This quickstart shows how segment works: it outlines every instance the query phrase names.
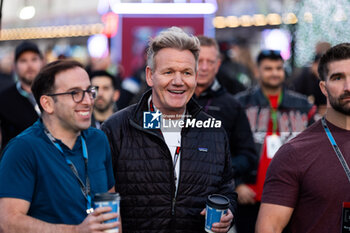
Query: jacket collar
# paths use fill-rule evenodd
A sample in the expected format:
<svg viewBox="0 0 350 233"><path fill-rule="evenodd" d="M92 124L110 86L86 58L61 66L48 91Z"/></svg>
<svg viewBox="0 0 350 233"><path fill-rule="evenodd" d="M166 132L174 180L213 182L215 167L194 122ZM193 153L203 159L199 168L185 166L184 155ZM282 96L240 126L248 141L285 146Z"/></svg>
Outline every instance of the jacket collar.
<svg viewBox="0 0 350 233"><path fill-rule="evenodd" d="M142 127L143 127L143 113L149 111L148 104L148 100L152 93L152 89L145 92L139 102L137 103L136 108L132 115L132 119L131 120L138 125ZM188 114L192 116L192 118L195 118L197 114L201 111L201 108L199 104L198 104L192 97L188 103L187 102L186 109Z"/></svg>
<svg viewBox="0 0 350 233"><path fill-rule="evenodd" d="M218 79L214 79L213 83L204 91L197 97L195 98L197 99L209 97L212 98L220 95L224 92L226 91L224 87L216 80Z"/></svg>
<svg viewBox="0 0 350 233"><path fill-rule="evenodd" d="M260 86L258 86L253 89L254 96L255 101L257 102L259 106L268 106L270 105L268 100L266 96L264 94ZM289 100L289 96L285 94L288 90L284 87L282 89L282 101L280 105L279 104L279 108L282 107L284 107Z"/></svg>

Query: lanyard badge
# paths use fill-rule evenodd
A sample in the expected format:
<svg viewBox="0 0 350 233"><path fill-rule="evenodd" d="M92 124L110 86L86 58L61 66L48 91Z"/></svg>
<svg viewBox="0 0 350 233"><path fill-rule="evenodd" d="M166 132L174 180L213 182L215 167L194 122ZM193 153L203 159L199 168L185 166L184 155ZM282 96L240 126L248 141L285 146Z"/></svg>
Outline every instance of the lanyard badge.
<svg viewBox="0 0 350 233"><path fill-rule="evenodd" d="M89 214L93 212L91 196L90 185L90 181L88 175L88 153L86 143L82 135L80 138L81 138L83 156L84 160L85 174L85 178L86 182L84 185L84 183L79 176L78 172L75 166L72 161L67 158L64 154L64 152L60 145L57 141L47 129L45 126L44 131L47 136L53 144L60 152L65 159L66 162L75 176L80 186L82 192L84 196L87 201L87 207L86 211L88 215Z"/></svg>
<svg viewBox="0 0 350 233"><path fill-rule="evenodd" d="M349 233L350 231L350 202L343 202L342 211L342 220L341 233Z"/></svg>
<svg viewBox="0 0 350 233"><path fill-rule="evenodd" d="M331 144L346 174L349 181L350 183L350 170L347 163L344 158L342 153L339 148L330 130L327 125L325 118L324 117L321 119L322 125ZM341 233L350 233L350 202L343 202L342 208L341 229Z"/></svg>

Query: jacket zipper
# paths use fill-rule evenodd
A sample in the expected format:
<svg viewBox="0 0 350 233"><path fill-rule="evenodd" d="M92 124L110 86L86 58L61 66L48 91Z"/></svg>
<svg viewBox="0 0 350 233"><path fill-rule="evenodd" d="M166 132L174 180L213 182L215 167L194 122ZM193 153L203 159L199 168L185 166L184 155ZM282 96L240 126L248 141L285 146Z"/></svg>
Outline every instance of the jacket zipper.
<svg viewBox="0 0 350 233"><path fill-rule="evenodd" d="M168 152L169 157L170 156L171 167L173 167L173 162L171 158L172 158L170 151L164 139L157 134L150 131L145 130L135 123L136 122L130 121L131 125L140 130L147 133L157 137L159 139L163 142L163 145L160 147L164 147ZM171 194L172 193L171 214L173 216L175 216L176 197L175 195L176 189L176 184L174 171L175 170L171 169L171 178L173 182L171 188L172 190ZM183 134L183 129L181 132L181 144L182 146ZM179 178L177 179L180 179L181 173L180 171ZM181 165L181 158L180 160L180 167ZM165 147L163 146L165 145ZM175 186L175 190L174 188Z"/></svg>

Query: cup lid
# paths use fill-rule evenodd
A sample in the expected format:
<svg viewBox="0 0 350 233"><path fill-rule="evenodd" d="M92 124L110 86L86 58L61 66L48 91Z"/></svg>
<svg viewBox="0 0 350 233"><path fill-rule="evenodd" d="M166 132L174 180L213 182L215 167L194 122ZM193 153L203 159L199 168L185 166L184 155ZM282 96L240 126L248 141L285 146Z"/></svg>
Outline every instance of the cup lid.
<svg viewBox="0 0 350 233"><path fill-rule="evenodd" d="M226 196L218 194L211 194L213 195L209 195L207 199L207 205L208 205L214 208L219 209L227 209L229 206L230 202L228 198Z"/></svg>
<svg viewBox="0 0 350 233"><path fill-rule="evenodd" d="M119 193L96 193L94 197L94 202L108 201L112 201L117 199L120 198L120 197Z"/></svg>

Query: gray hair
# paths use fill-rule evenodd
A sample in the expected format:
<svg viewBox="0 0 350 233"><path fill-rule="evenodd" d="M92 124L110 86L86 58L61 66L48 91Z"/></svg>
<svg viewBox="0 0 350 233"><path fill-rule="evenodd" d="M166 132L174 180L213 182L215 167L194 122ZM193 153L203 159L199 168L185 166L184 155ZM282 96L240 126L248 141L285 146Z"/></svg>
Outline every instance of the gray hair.
<svg viewBox="0 0 350 233"><path fill-rule="evenodd" d="M149 47L147 53L147 63L151 70L155 70L155 64L154 59L156 55L161 49L168 48L172 48L177 49L181 51L185 50L189 50L193 55L195 59L196 63L195 69L197 70L198 56L199 58L200 43L197 37L192 35L190 36L181 29L177 27L172 27L163 31L157 36L153 39L151 39L149 43Z"/></svg>

